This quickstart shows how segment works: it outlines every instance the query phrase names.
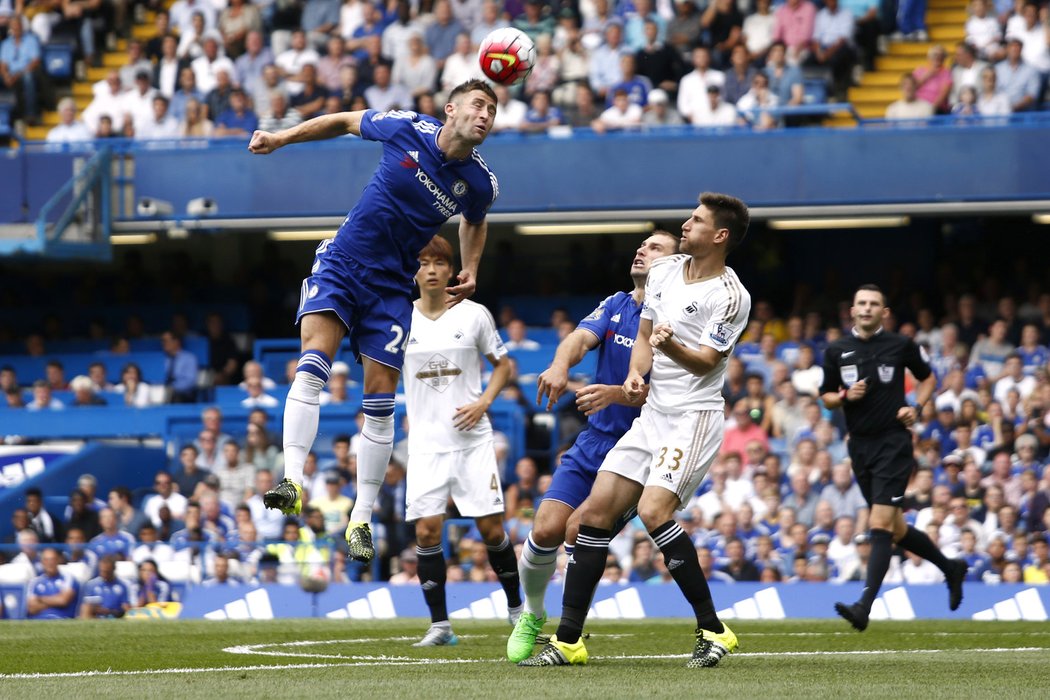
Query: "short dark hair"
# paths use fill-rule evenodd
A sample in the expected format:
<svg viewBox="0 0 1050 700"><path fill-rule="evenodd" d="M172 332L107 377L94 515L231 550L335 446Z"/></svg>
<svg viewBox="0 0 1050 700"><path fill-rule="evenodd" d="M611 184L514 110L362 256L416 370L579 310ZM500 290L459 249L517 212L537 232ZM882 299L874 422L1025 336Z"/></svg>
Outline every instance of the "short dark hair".
<svg viewBox="0 0 1050 700"><path fill-rule="evenodd" d="M741 199L724 194L709 192L703 192L699 198L699 203L713 212L716 229L726 228L729 232L726 248L727 255L743 242L747 234L750 218L748 207Z"/></svg>
<svg viewBox="0 0 1050 700"><path fill-rule="evenodd" d="M443 260L451 266L453 265L453 249L448 240L439 235L435 235L419 253L419 258L428 257Z"/></svg>
<svg viewBox="0 0 1050 700"><path fill-rule="evenodd" d="M454 102L459 95L464 95L476 90L485 93L489 98L498 103L498 100L492 87L487 83L479 79L471 79L456 86L451 92L448 97L448 102Z"/></svg>
<svg viewBox="0 0 1050 700"><path fill-rule="evenodd" d="M882 298L882 302L884 306L887 304L886 296L883 290L878 286L872 283L866 283L858 286L854 293L854 300L857 293L863 291L877 292Z"/></svg>
<svg viewBox="0 0 1050 700"><path fill-rule="evenodd" d="M345 443L349 444L351 441L351 436L348 434L339 434L333 439L333 443Z"/></svg>
<svg viewBox="0 0 1050 700"><path fill-rule="evenodd" d="M42 499L42 492L40 488L34 487L29 487L25 492L25 497L33 496Z"/></svg>

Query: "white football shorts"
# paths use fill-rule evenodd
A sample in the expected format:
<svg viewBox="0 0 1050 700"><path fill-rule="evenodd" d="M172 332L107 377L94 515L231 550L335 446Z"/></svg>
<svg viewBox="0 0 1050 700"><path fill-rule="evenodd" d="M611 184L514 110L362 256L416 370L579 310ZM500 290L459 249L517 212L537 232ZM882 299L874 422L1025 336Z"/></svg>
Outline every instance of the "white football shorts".
<svg viewBox="0 0 1050 700"><path fill-rule="evenodd" d="M599 470L614 473L645 486L658 486L674 492L679 498L681 506L688 502L700 485L718 454L723 439L724 415L723 410L704 410L684 411L672 415L660 412L645 405L631 427L609 452Z"/></svg>
<svg viewBox="0 0 1050 700"><path fill-rule="evenodd" d="M450 496L463 517L475 518L504 512L504 500L493 441L490 440L465 450L415 455L409 455L406 482L406 521L410 522L426 517L445 514Z"/></svg>

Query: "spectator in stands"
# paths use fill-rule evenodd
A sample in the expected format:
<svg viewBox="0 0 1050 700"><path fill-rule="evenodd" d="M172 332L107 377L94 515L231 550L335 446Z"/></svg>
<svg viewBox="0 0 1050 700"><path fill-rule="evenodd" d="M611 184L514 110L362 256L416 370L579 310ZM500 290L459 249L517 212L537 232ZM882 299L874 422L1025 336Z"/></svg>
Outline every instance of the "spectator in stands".
<svg viewBox="0 0 1050 700"><path fill-rule="evenodd" d="M734 0L714 0L708 4L701 17L701 27L707 32L712 53L712 64L723 69L728 67L730 54L734 47L743 43L742 36L743 17Z"/></svg>
<svg viewBox="0 0 1050 700"><path fill-rule="evenodd" d="M739 538L733 537L725 545L726 562L719 569L727 574L735 581L758 581L760 577L760 572L757 566L746 558L744 544Z"/></svg>
<svg viewBox="0 0 1050 700"><path fill-rule="evenodd" d="M694 126L707 127L732 126L736 125L738 117L736 107L723 101L721 95L721 87L717 85L711 85L707 87L708 111L693 116L692 122Z"/></svg>
<svg viewBox="0 0 1050 700"><path fill-rule="evenodd" d="M77 375L71 383L70 387L74 394L73 401L71 405L75 407L96 406L104 406L108 403L104 398L97 395L94 382L86 375Z"/></svg>
<svg viewBox="0 0 1050 700"><path fill-rule="evenodd" d="M988 67L987 63L978 59L976 49L966 42L959 42L956 46L954 62L951 72L952 89L948 100L953 104L958 103L961 90L965 87L980 88L981 76L984 69Z"/></svg>
<svg viewBox="0 0 1050 700"><path fill-rule="evenodd" d="M404 89L414 97L429 91L433 88L438 76L438 64L428 53L426 45L419 34L413 34L408 39L409 50L396 59L392 68L391 81Z"/></svg>
<svg viewBox="0 0 1050 700"><path fill-rule="evenodd" d="M259 121L257 116L248 106L248 101L244 91L236 87L230 94L230 106L220 114L214 123L214 136L221 137L249 137L258 127ZM232 385L237 366L237 357L236 348L232 347L234 352L225 354L216 358L215 354L210 353L212 369L216 385Z"/></svg>
<svg viewBox="0 0 1050 700"><path fill-rule="evenodd" d="M830 504L835 519L849 518L858 530L866 530L868 508L858 485L854 480L850 465L846 463L837 463L832 468L832 480L820 493L820 501Z"/></svg>
<svg viewBox="0 0 1050 700"><path fill-rule="evenodd" d="M226 73L227 77L235 75L236 70L232 61L221 52L221 45L222 37L216 32L207 32L202 39L203 53L192 61L191 67L195 75L197 89L206 95L218 85L219 80L217 74L221 71Z"/></svg>
<svg viewBox="0 0 1050 700"><path fill-rule="evenodd" d="M39 122L43 94L47 88L42 67L42 52L41 43L33 32L26 31L20 14L14 14L9 22L8 36L0 44L0 85L4 90L13 92L16 99L16 116L22 117L31 125Z"/></svg>
<svg viewBox="0 0 1050 700"><path fill-rule="evenodd" d="M144 607L151 604L171 602L171 585L160 573L156 562L151 559L146 559L139 562L137 584L134 589L132 599L135 607Z"/></svg>
<svg viewBox="0 0 1050 700"><path fill-rule="evenodd" d="M153 108L152 119L144 120L136 125L135 138L139 140L170 139L176 138L184 134L180 124L169 112L170 101L161 94L155 94L152 100Z"/></svg>
<svg viewBox="0 0 1050 700"><path fill-rule="evenodd" d="M179 78L179 87L170 98L169 111L172 117L181 122L185 117L187 106L190 100L202 101L204 98L196 83L196 75L192 68L187 66L180 69Z"/></svg>
<svg viewBox="0 0 1050 700"><path fill-rule="evenodd" d="M205 0L177 0L169 8L171 23L181 36L192 30L192 19L194 14L200 13L204 20L206 29L213 29L216 25L218 13L214 4Z"/></svg>
<svg viewBox="0 0 1050 700"><path fill-rule="evenodd" d="M240 581L230 575L230 563L231 555L225 552L219 552L214 557L213 563L214 567L213 575L202 581L201 586L209 588L224 586L237 585L241 583Z"/></svg>
<svg viewBox="0 0 1050 700"><path fill-rule="evenodd" d="M41 537L31 526L15 531L14 541L18 546L18 554L14 556L11 563L19 565L24 569L28 569L37 574L42 573L42 565L40 559L40 549Z"/></svg>
<svg viewBox="0 0 1050 700"><path fill-rule="evenodd" d="M64 391L69 389L69 385L65 378L63 364L58 360L53 359L48 361L45 367L45 377L50 388L55 391Z"/></svg>
<svg viewBox="0 0 1050 700"><path fill-rule="evenodd" d="M1022 57L1025 62L1041 74L1044 81L1050 69L1050 13L1044 5L1042 9L1035 2L1025 2L1019 14L1015 14L1006 24L1005 34L1008 39L1015 37L1022 41Z"/></svg>
<svg viewBox="0 0 1050 700"><path fill-rule="evenodd" d="M390 65L380 64L374 68L374 83L363 92L369 108L384 111L394 109L410 109L413 105L412 95L405 87L392 82Z"/></svg>
<svg viewBox="0 0 1050 700"><path fill-rule="evenodd" d="M130 490L124 486L116 486L109 491L108 498L108 508L115 515L117 528L131 535L137 535L139 529L148 519L143 513L132 505L132 496ZM100 525L105 529L100 509Z"/></svg>
<svg viewBox="0 0 1050 700"><path fill-rule="evenodd" d="M94 552L100 557L112 555L120 559L129 559L132 551L135 546L135 538L132 533L124 529L117 513L111 507L100 510L99 517L101 533L90 540L89 545ZM145 521L141 513L134 511L140 520L134 524L136 533L140 524ZM111 501L113 493L111 491Z"/></svg>
<svg viewBox="0 0 1050 700"><path fill-rule="evenodd" d="M527 338L527 328L523 320L517 319L512 319L506 326L507 339L506 344L507 349L511 351L523 350L528 351L532 351L539 350L541 346L537 341Z"/></svg>
<svg viewBox="0 0 1050 700"><path fill-rule="evenodd" d="M670 99L667 92L660 88L656 88L649 93L649 106L643 115L642 122L644 126L677 126L684 123L682 118L670 103Z"/></svg>
<svg viewBox="0 0 1050 700"><path fill-rule="evenodd" d="M145 561L162 562L172 561L176 554L172 547L159 539L160 531L151 522L147 522L140 529L138 535L139 544L132 551L131 560L140 565Z"/></svg>
<svg viewBox="0 0 1050 700"><path fill-rule="evenodd" d="M66 407L64 403L52 396L52 389L46 380L41 379L35 381L32 386L32 390L33 400L24 407L28 410L60 410Z"/></svg>
<svg viewBox="0 0 1050 700"><path fill-rule="evenodd" d="M152 405L150 386L142 380L141 370L137 364L129 363L122 369L122 382L113 388L113 392L124 393L124 405L140 408Z"/></svg>
<svg viewBox="0 0 1050 700"><path fill-rule="evenodd" d="M994 62L999 60L1003 57L1002 40L1002 27L993 13L989 13L990 0L973 0L970 4L970 16L965 23L965 42L973 47L983 59Z"/></svg>
<svg viewBox="0 0 1050 700"><path fill-rule="evenodd" d="M625 16L624 29L624 43L630 51L637 52L650 41L646 35L646 23L652 23L657 31L655 41L664 42L666 35L666 21L660 13L654 11L652 0L634 0L634 11L622 12Z"/></svg>
<svg viewBox="0 0 1050 700"><path fill-rule="evenodd" d="M701 29L698 5L691 0L675 0L674 7L675 14L668 22L666 31L667 41L670 46L675 49L683 56L688 55L691 49L701 43Z"/></svg>
<svg viewBox="0 0 1050 700"><path fill-rule="evenodd" d="M303 89L290 98L290 105L304 121L322 113L326 101L329 96L328 90L318 83L316 66L312 64L304 65L300 74Z"/></svg>
<svg viewBox="0 0 1050 700"><path fill-rule="evenodd" d="M276 398L265 393L260 379L254 377L245 381L247 389L248 396L240 402L242 407L249 408L261 407L268 408L278 407L280 403Z"/></svg>
<svg viewBox="0 0 1050 700"><path fill-rule="evenodd" d="M839 8L839 0L825 0L825 6L817 12L814 25L813 37L809 47L809 63L831 69L835 96L840 102L846 98L847 90L852 82L852 70L857 61L856 52L854 48L854 36L856 32L856 24L853 14L848 10Z"/></svg>
<svg viewBox="0 0 1050 700"><path fill-rule="evenodd" d="M162 46L164 38L170 36L175 37L171 30L170 19L170 14L167 9L162 8L155 11L154 18L154 30L153 35L144 43L144 55L152 64L160 59L162 55Z"/></svg>
<svg viewBox="0 0 1050 700"><path fill-rule="evenodd" d="M66 97L59 101L58 108L60 123L51 129L48 133L46 139L50 143L72 143L88 141L94 139L94 133L80 120L76 119L76 102L70 97Z"/></svg>
<svg viewBox="0 0 1050 700"><path fill-rule="evenodd" d="M820 500L818 496L812 489L811 484L806 474L800 471L795 473L790 477L791 493L783 501L784 506L794 509L798 522L808 527L812 526L817 506Z"/></svg>
<svg viewBox="0 0 1050 700"><path fill-rule="evenodd" d="M114 390L114 386L108 380L106 375L107 371L105 364L99 362L95 362L89 365L87 377L92 381L93 389L97 392L108 392Z"/></svg>
<svg viewBox="0 0 1050 700"><path fill-rule="evenodd" d="M433 7L433 21L425 28L424 33L426 46L436 65L437 73L443 69L446 59L454 52L457 36L466 31L464 25L455 17L449 0L437 0Z"/></svg>
<svg viewBox="0 0 1050 700"><path fill-rule="evenodd" d="M80 588L79 583L71 575L62 573L59 569L62 557L55 548L47 548L41 553L42 573L30 581L27 589L26 608L29 619L72 619L75 615L77 600Z"/></svg>
<svg viewBox="0 0 1050 700"><path fill-rule="evenodd" d="M531 100L531 104L522 127L522 131L529 132L543 132L564 122L561 112L558 108L551 105L550 93L538 91L533 93Z"/></svg>
<svg viewBox="0 0 1050 700"><path fill-rule="evenodd" d="M561 62L559 57L553 52L551 35L543 34L538 39L536 43L536 55L533 68L526 79L524 86L525 95L530 96L539 91L544 92L551 92L557 85L560 78Z"/></svg>
<svg viewBox="0 0 1050 700"><path fill-rule="evenodd" d="M188 498L192 497L198 484L211 474L209 470L199 467L199 450L194 444L187 444L182 447L179 458L180 466L173 474L173 479L180 493Z"/></svg>
<svg viewBox="0 0 1050 700"><path fill-rule="evenodd" d="M513 19L512 26L524 32L535 42L542 35L552 35L555 27L555 18L549 14L544 14L544 3L540 0L525 0L522 14Z"/></svg>
<svg viewBox="0 0 1050 700"><path fill-rule="evenodd" d="M249 95L255 97L263 87L263 81L262 76L264 67L274 63L274 56L269 47L265 45L265 40L261 31L249 31L245 39L245 52L238 56L235 62L236 76L236 83ZM260 109L257 103L256 110Z"/></svg>
<svg viewBox="0 0 1050 700"><path fill-rule="evenodd" d="M165 363L165 385L170 393L172 403L191 403L196 400L197 386L198 362L195 355L183 349L182 338L167 330L161 337L163 350L167 357Z"/></svg>
<svg viewBox="0 0 1050 700"><path fill-rule="evenodd" d="M786 47L786 55L788 63L795 65L801 65L807 57L809 48L813 39L815 19L817 11L813 3L808 0L788 0L774 12L774 22L773 39L784 43Z"/></svg>
<svg viewBox="0 0 1050 700"><path fill-rule="evenodd" d="M931 103L917 98L917 80L910 74L905 74L900 81L902 98L890 104L887 108L886 119L895 120L913 120L930 118L934 113L934 108Z"/></svg>
<svg viewBox="0 0 1050 700"><path fill-rule="evenodd" d="M1013 474L1010 451L1001 448L991 457L991 470L988 476L981 480L981 486L985 487L987 501L988 492L994 487L1000 490L1005 503L1016 508L1020 505L1022 493L1022 486L1019 478Z"/></svg>
<svg viewBox="0 0 1050 700"><path fill-rule="evenodd" d="M778 107L778 97L769 90L769 79L765 73L755 73L751 79L751 86L747 93L741 96L736 105L736 109L740 114L739 123L743 125L751 125L756 129L765 129L774 128L780 124L778 118L766 111ZM757 375L760 381L764 381L761 375Z"/></svg>
<svg viewBox="0 0 1050 700"><path fill-rule="evenodd" d="M206 21L202 13L198 12L191 15L191 27L188 31L179 33L179 42L177 50L177 56L188 64L203 55L203 42L206 31Z"/></svg>
<svg viewBox="0 0 1050 700"><path fill-rule="evenodd" d="M725 92L724 98L728 103L736 104L743 95L751 88L752 80L757 71L751 64L751 60L746 47L742 43L736 45L731 52L729 60L729 68L725 74L724 88Z"/></svg>
<svg viewBox="0 0 1050 700"><path fill-rule="evenodd" d="M644 22L644 43L634 54L638 75L647 78L652 86L663 90L667 93L677 93L678 82L685 73L685 68L681 53L664 41L659 22L653 16L649 16Z"/></svg>
<svg viewBox="0 0 1050 700"><path fill-rule="evenodd" d="M987 336L980 339L972 345L970 360L970 366L980 365L986 378L993 382L1002 375L1006 358L1014 352L1014 347L1006 338L1007 326L1004 320L998 319L989 326Z"/></svg>
<svg viewBox="0 0 1050 700"><path fill-rule="evenodd" d="M156 528L160 528L162 521L160 512L162 508L167 508L172 518L179 520L184 519L188 499L186 495L174 490L174 481L172 475L165 471L160 471L155 475L154 488L154 494L147 497L144 501L143 512Z"/></svg>
<svg viewBox="0 0 1050 700"><path fill-rule="evenodd" d="M320 58L316 66L317 80L319 84L327 90L330 94L339 92L341 88L341 72L344 67L357 65L354 59L345 52L345 41L340 35L330 36L327 42L327 54Z"/></svg>
<svg viewBox="0 0 1050 700"><path fill-rule="evenodd" d="M470 29L471 45L476 48L484 37L496 29L509 26L509 22L502 16L502 3L497 0L483 0L480 4L480 18ZM457 9L462 3L458 0L453 5L454 14L459 15Z"/></svg>
<svg viewBox="0 0 1050 700"><path fill-rule="evenodd" d="M1034 108L1039 94L1040 78L1039 73L1022 58L1022 41L1016 37L1011 37L1007 39L1006 52L1006 58L996 65L997 82L1009 101L1013 112L1027 111Z"/></svg>
<svg viewBox="0 0 1050 700"><path fill-rule="evenodd" d="M521 128L528 110L527 104L512 97L508 88L501 85L495 85L494 90L497 97L497 113L492 126L492 131L515 131Z"/></svg>
<svg viewBox="0 0 1050 700"><path fill-rule="evenodd" d="M207 109L205 116L212 120L229 108L230 98L234 87L232 82L233 72L222 69L218 69L215 74L215 85L212 90L207 93L203 102ZM187 334L180 329L173 329L181 335Z"/></svg>
<svg viewBox="0 0 1050 700"><path fill-rule="evenodd" d="M298 93L302 88L301 80L303 66L310 64L316 66L320 59L319 54L312 48L308 46L305 31L298 29L291 34L291 45L289 49L277 55L275 62L281 76L286 82L288 91L292 94Z"/></svg>
<svg viewBox="0 0 1050 700"><path fill-rule="evenodd" d="M340 22L340 0L305 0L302 5L303 9L300 25L305 34L309 46L317 51L324 50L329 37L338 33Z"/></svg>
<svg viewBox="0 0 1050 700"><path fill-rule="evenodd" d="M598 108L593 91L585 81L575 85L574 102L566 112L566 120L572 127L588 127L600 116L602 110Z"/></svg>
<svg viewBox="0 0 1050 700"><path fill-rule="evenodd" d="M631 102L627 91L622 88L616 88L613 92L613 104L603 112L591 126L597 134L612 130L630 129L641 125L643 111L641 106Z"/></svg>
<svg viewBox="0 0 1050 700"><path fill-rule="evenodd" d="M1037 387L1037 381L1035 376L1025 374L1020 354L1013 352L1005 358L1002 371L998 379L994 382L993 395L995 400L1003 404L1007 403L1009 392L1017 391L1022 401L1027 401Z"/></svg>
<svg viewBox="0 0 1050 700"><path fill-rule="evenodd" d="M344 404L349 402L350 398L347 390L349 382L350 367L347 363L341 361L337 361L332 364L332 370L328 385L329 404Z"/></svg>
<svg viewBox="0 0 1050 700"><path fill-rule="evenodd" d="M55 542L62 540L62 520L45 509L43 496L41 490L36 487L29 487L25 493L25 507L29 520L29 526L39 535L41 542Z"/></svg>
<svg viewBox="0 0 1050 700"><path fill-rule="evenodd" d="M224 443L223 448L226 465L214 474L219 477L220 485L220 499L231 507L235 507L250 498L255 478L255 469L253 465L244 461L241 457L240 445L232 440Z"/></svg>
<svg viewBox="0 0 1050 700"><path fill-rule="evenodd" d="M248 33L254 31L263 31L262 17L258 7L245 0L228 0L229 4L221 13L217 21L217 27L222 36L224 49L227 56L235 59L245 52Z"/></svg>
<svg viewBox="0 0 1050 700"><path fill-rule="evenodd" d="M943 46L935 45L928 50L928 63L915 69L912 74L916 82L916 95L919 99L929 102L937 113L944 114L949 111L948 100L952 87L952 74L945 65L946 52Z"/></svg>
<svg viewBox="0 0 1050 700"><path fill-rule="evenodd" d="M264 428L257 425L248 425L247 434L243 456L246 461L254 465L257 470L265 469L275 473L280 473L283 468L283 456L279 448L271 442L269 434Z"/></svg>
<svg viewBox="0 0 1050 700"><path fill-rule="evenodd" d="M67 533L71 529L76 529L89 539L101 531L98 521L98 513L90 507L88 498L84 492L78 488L71 493L69 500L69 504L66 509L63 528Z"/></svg>
<svg viewBox="0 0 1050 700"><path fill-rule="evenodd" d="M724 73L711 68L711 58L710 51L706 48L701 46L693 49L692 54L693 71L683 77L678 87L677 105L678 111L685 120L695 124L703 120L710 111L710 99L708 95L708 87L714 86L721 87L725 81Z"/></svg>
<svg viewBox="0 0 1050 700"><path fill-rule="evenodd" d="M326 532L333 537L339 536L345 528L349 520L349 512L353 504L352 500L340 492L342 480L338 472L334 471L328 471L324 479L324 491L311 496L310 503L323 514Z"/></svg>
<svg viewBox="0 0 1050 700"><path fill-rule="evenodd" d="M613 87L622 81L623 77L620 58L628 49L622 45L622 22L617 18L613 18L606 26L604 33L605 42L591 52L590 60L589 83L599 100L606 101Z"/></svg>
<svg viewBox="0 0 1050 700"><path fill-rule="evenodd" d="M81 604L80 619L122 618L130 607L130 598L128 584L116 578L115 569L115 558L111 556L104 556L99 561L99 575L85 585Z"/></svg>
<svg viewBox="0 0 1050 700"><path fill-rule="evenodd" d="M126 61L119 71L122 84L132 84L135 80L139 72L144 71L148 73L153 73L153 64L145 54L144 48L141 42L137 39L133 39L128 42Z"/></svg>
<svg viewBox="0 0 1050 700"><path fill-rule="evenodd" d="M280 537L285 518L279 511L266 508L263 503L263 495L273 487L274 477L271 472L265 470L256 472L254 491L253 495L246 501L252 515L252 519L261 540L274 540Z"/></svg>

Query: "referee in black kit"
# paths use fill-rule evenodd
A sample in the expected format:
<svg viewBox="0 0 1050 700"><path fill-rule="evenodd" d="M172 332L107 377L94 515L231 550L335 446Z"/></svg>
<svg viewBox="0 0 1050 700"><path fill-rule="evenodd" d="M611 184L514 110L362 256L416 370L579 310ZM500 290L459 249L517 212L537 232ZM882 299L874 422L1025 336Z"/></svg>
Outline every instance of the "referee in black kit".
<svg viewBox="0 0 1050 700"><path fill-rule="evenodd" d="M860 600L851 605L836 603L836 611L860 632L867 628L871 609L888 569L894 543L932 562L944 573L949 590L949 608L956 611L962 600L962 583L968 568L964 560L948 560L925 533L907 525L900 507L915 464L910 428L935 389L936 380L921 350L911 339L885 330L882 325L887 309L884 295L879 287L867 283L856 290L851 308L852 332L831 344L825 354L822 399L828 409L843 408L849 433L848 447L854 473L865 499L871 507L869 520L871 549L866 581ZM920 383L916 392L917 407L907 406L904 388L904 369L909 370Z"/></svg>

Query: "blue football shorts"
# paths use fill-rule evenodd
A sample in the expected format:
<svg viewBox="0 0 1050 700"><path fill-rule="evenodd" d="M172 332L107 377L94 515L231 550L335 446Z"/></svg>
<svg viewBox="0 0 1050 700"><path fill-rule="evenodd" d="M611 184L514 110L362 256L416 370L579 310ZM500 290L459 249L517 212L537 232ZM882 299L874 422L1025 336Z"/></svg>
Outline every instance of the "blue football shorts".
<svg viewBox="0 0 1050 700"><path fill-rule="evenodd" d="M579 434L573 445L562 457L560 464L554 472L550 486L543 496L544 500L552 500L561 502L575 509L588 497L598 472L606 455L618 441L619 437L588 428Z"/></svg>
<svg viewBox="0 0 1050 700"><path fill-rule="evenodd" d="M303 281L296 324L307 314L330 311L335 313L346 326L352 350L359 362L362 355L398 370L402 368L410 328L413 309L410 286L385 272L367 267L348 257L325 241L318 247L310 276Z"/></svg>

